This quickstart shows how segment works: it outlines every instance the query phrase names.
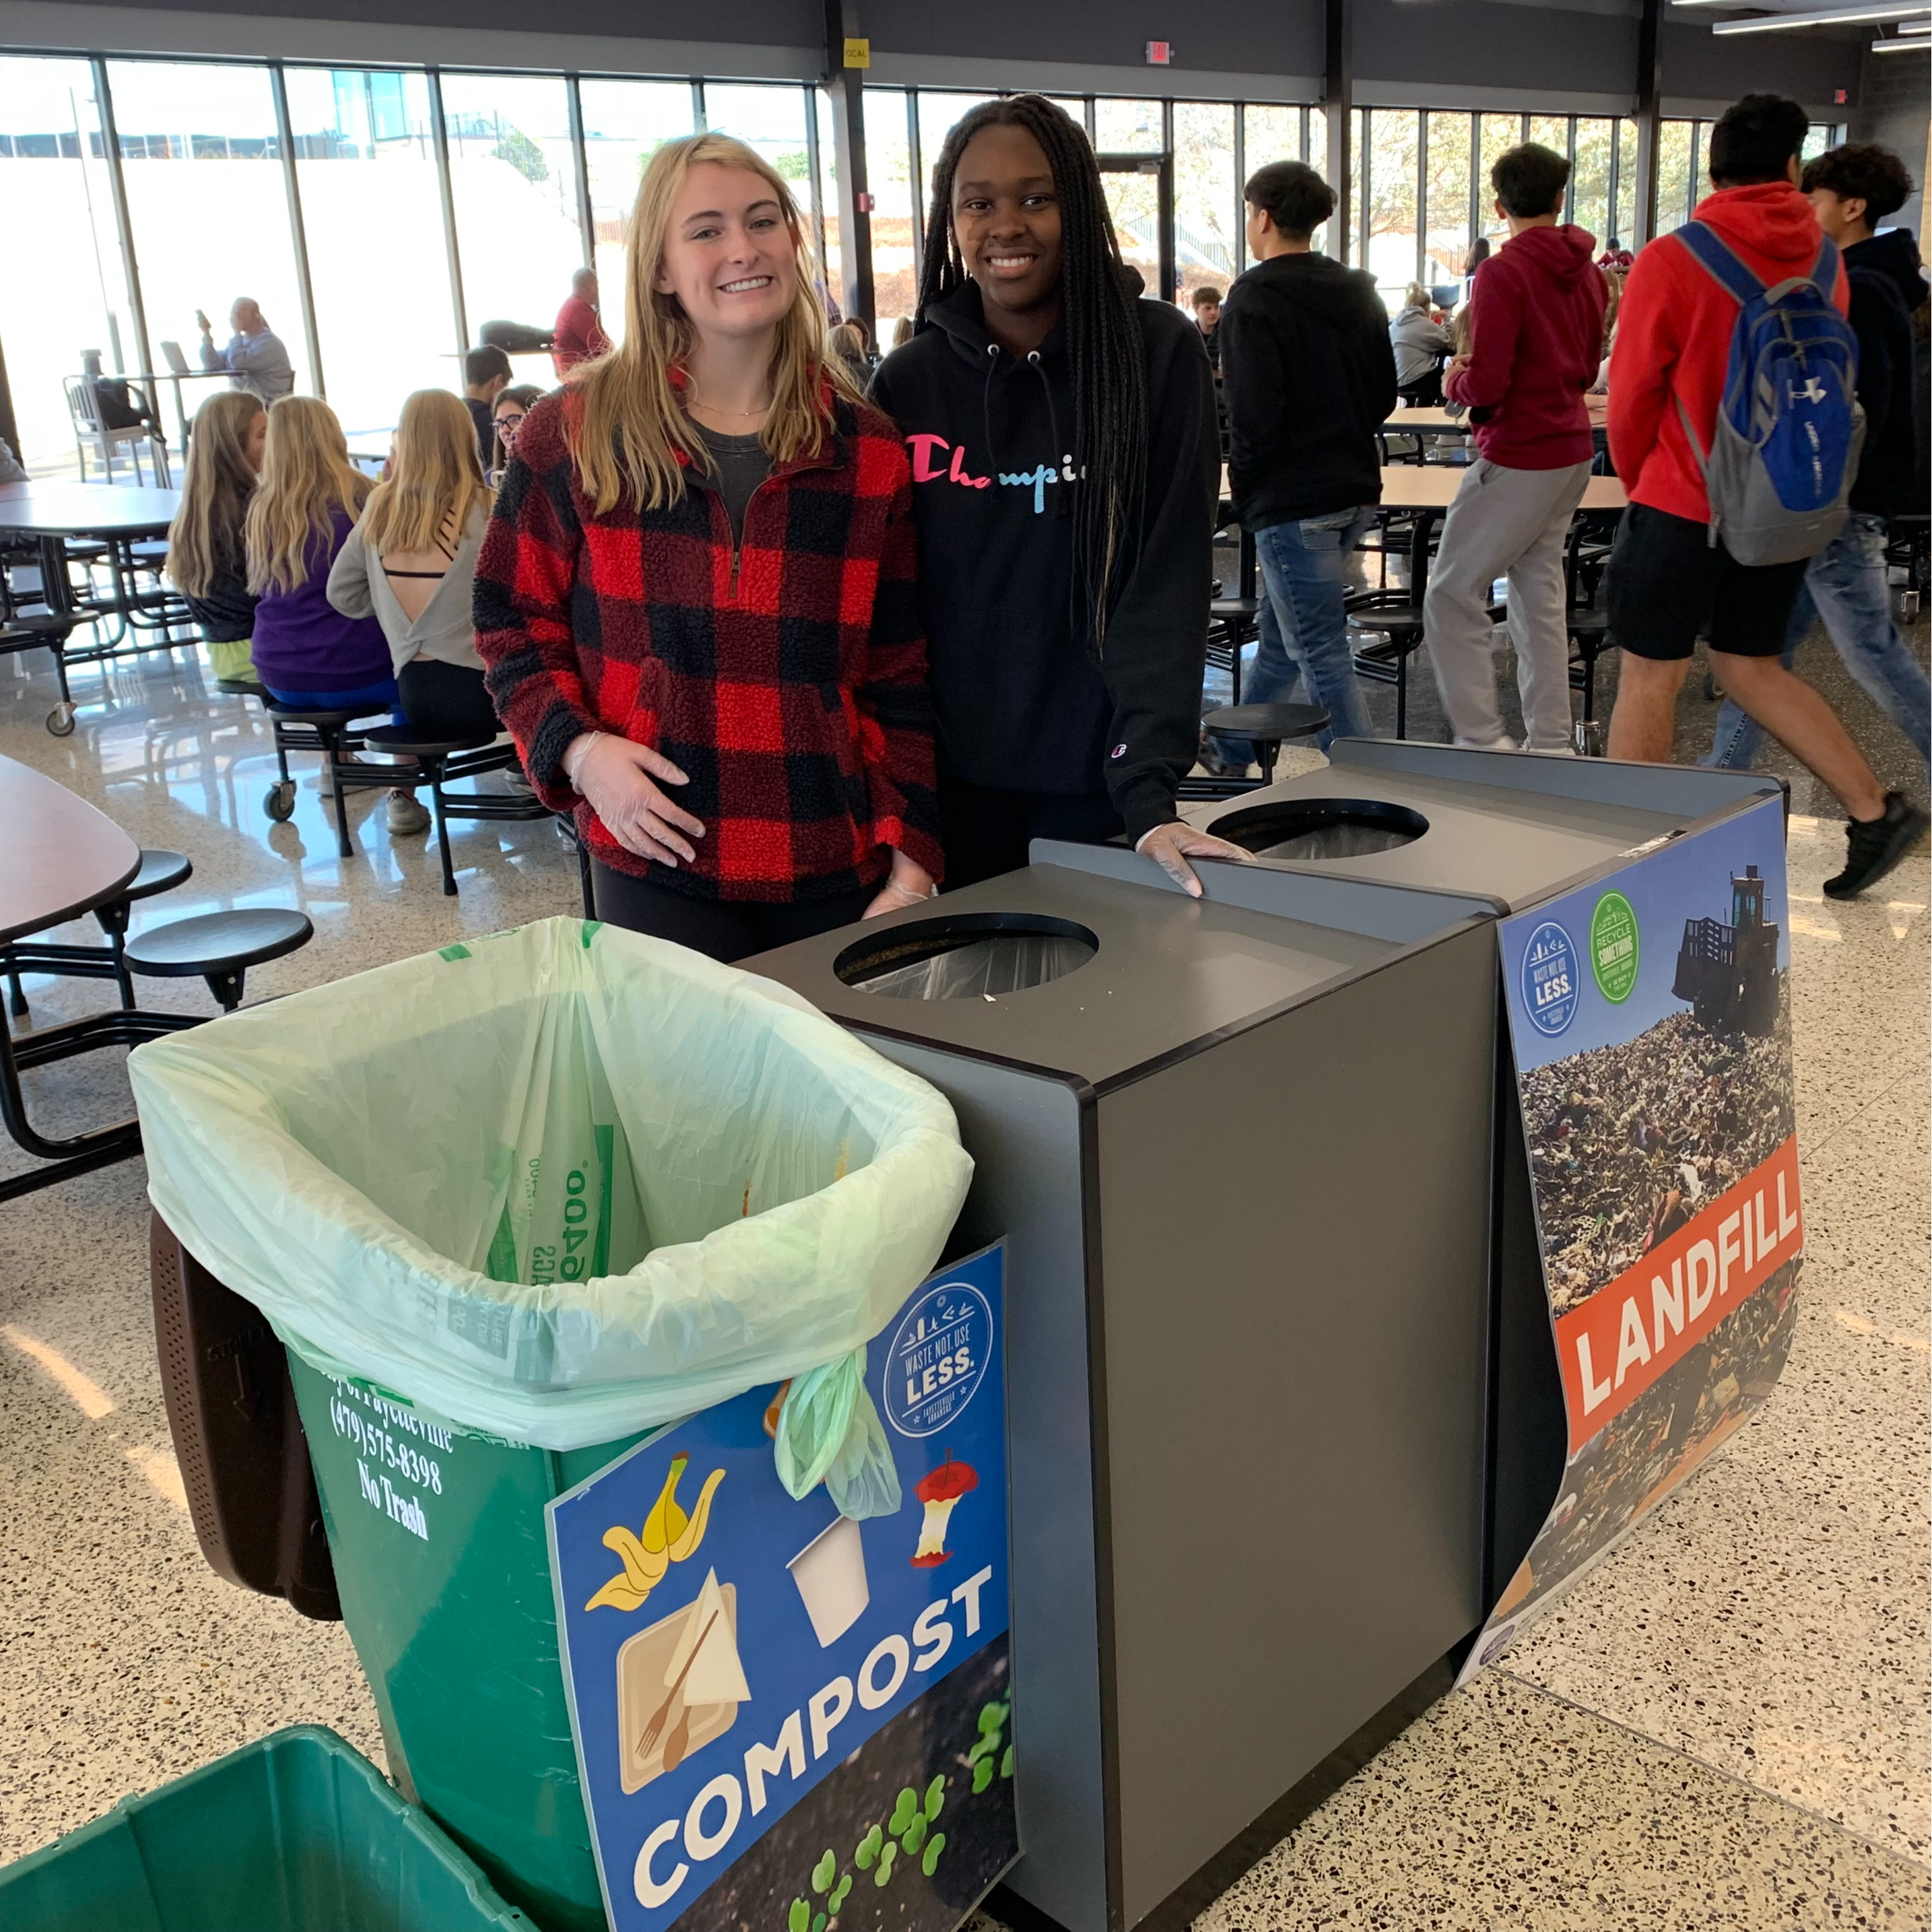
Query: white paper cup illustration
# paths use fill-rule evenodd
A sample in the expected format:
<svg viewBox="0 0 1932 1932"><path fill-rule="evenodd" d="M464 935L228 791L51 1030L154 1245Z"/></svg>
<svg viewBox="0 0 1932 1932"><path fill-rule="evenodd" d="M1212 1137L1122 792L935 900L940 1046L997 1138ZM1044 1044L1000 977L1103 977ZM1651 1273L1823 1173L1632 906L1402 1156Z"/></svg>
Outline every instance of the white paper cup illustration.
<svg viewBox="0 0 1932 1932"><path fill-rule="evenodd" d="M820 1647L830 1646L851 1628L869 1604L869 1591L860 1527L855 1521L841 1516L787 1564L796 1585Z"/></svg>

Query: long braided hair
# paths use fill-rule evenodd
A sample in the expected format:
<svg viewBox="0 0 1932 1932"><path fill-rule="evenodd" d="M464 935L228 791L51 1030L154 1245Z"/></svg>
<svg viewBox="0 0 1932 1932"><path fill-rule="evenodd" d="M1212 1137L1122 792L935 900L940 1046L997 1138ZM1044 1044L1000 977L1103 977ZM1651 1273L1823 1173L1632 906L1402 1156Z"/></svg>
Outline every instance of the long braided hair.
<svg viewBox="0 0 1932 1932"><path fill-rule="evenodd" d="M1059 199L1062 224L1064 311L1075 399L1074 465L1080 484L1075 497L1075 619L1090 624L1096 647L1103 647L1108 619L1134 560L1144 500L1148 438L1144 350L1133 296L1128 286L1094 152L1083 129L1055 104L1035 93L985 103L968 112L950 131L934 166L915 320L922 328L929 310L970 279L952 228L951 203L955 176L965 146L984 128L1017 126L1033 135L1047 157Z"/></svg>

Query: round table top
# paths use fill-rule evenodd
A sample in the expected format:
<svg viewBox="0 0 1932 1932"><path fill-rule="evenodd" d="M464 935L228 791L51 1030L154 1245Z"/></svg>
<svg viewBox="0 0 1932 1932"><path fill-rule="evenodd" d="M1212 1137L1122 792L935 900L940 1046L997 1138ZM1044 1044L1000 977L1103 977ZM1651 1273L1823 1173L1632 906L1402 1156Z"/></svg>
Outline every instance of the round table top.
<svg viewBox="0 0 1932 1932"><path fill-rule="evenodd" d="M51 778L12 759L0 757L0 943L45 929L116 898L140 868L142 855L135 842L105 815Z"/></svg>
<svg viewBox="0 0 1932 1932"><path fill-rule="evenodd" d="M179 492L172 489L72 482L31 482L0 484L0 532L41 536L136 536L165 533L179 503Z"/></svg>
<svg viewBox="0 0 1932 1932"><path fill-rule="evenodd" d="M1463 466L1436 464L1397 464L1382 468L1381 507L1390 509L1447 509L1453 502L1467 472ZM1586 512L1616 511L1626 508L1628 498L1622 481L1613 476L1592 476L1587 480L1580 508Z"/></svg>

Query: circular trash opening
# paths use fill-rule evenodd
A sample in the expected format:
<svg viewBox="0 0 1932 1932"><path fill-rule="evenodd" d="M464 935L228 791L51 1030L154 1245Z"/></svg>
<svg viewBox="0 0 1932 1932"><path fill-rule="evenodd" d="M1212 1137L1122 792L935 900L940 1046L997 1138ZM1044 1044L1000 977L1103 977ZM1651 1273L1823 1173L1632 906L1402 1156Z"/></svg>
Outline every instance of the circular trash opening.
<svg viewBox="0 0 1932 1932"><path fill-rule="evenodd" d="M1090 929L1072 922L1041 915L979 913L919 921L866 936L842 951L833 965L841 982L871 994L916 1001L997 997L1050 983L1084 965L1098 952L1098 939Z"/></svg>
<svg viewBox="0 0 1932 1932"><path fill-rule="evenodd" d="M1298 861L1321 861L1358 858L1399 848L1420 837L1430 829L1427 819L1412 809L1380 800L1292 798L1257 805L1222 815L1208 828L1214 834L1243 848L1256 857Z"/></svg>

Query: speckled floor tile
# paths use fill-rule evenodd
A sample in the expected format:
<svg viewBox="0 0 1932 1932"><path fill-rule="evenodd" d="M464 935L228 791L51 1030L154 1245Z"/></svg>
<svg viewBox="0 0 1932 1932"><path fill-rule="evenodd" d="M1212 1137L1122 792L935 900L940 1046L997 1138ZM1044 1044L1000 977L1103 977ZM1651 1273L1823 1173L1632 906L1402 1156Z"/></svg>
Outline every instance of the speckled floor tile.
<svg viewBox="0 0 1932 1932"><path fill-rule="evenodd" d="M1334 1796L1196 1922L1196 1932L1762 1932L1762 1928L1920 1929L1930 1924L1925 1874L1907 1861L1569 1705L1492 1672L1438 1705Z"/></svg>

